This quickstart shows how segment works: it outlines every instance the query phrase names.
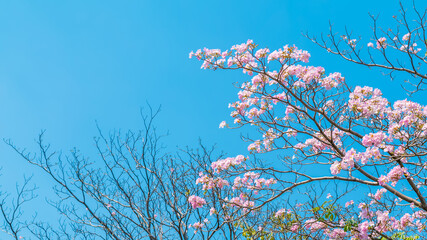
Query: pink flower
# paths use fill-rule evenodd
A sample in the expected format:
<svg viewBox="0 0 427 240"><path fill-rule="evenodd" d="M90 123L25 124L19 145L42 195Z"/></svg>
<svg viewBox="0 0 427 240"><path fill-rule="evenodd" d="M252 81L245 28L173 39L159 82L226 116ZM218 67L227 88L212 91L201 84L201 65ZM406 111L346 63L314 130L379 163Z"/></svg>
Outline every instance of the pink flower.
<svg viewBox="0 0 427 240"><path fill-rule="evenodd" d="M321 222L318 221L312 218L313 219L308 219L305 223L307 229L311 229L310 230L312 233L318 231L319 229L323 229L327 227L327 225L325 223Z"/></svg>
<svg viewBox="0 0 427 240"><path fill-rule="evenodd" d="M387 179L388 177L389 181L392 181L392 185L395 186L397 182L404 174L408 173L406 168L403 168L399 166L395 166L387 175Z"/></svg>
<svg viewBox="0 0 427 240"><path fill-rule="evenodd" d="M403 215L400 220L400 225L401 223L402 228L406 227L411 224L413 224L414 220L415 220L410 214L406 213L405 215L404 213L404 217Z"/></svg>
<svg viewBox="0 0 427 240"><path fill-rule="evenodd" d="M211 163L211 167L214 171L214 172L218 173L224 170L228 170L231 167L239 165L248 159L243 156L244 155L239 155L235 157L229 157L225 159L221 159L215 162Z"/></svg>
<svg viewBox="0 0 427 240"><path fill-rule="evenodd" d="M267 56L267 54L271 51L267 48L265 48L263 49L256 50L258 51L255 53L255 57L258 58L263 58Z"/></svg>
<svg viewBox="0 0 427 240"><path fill-rule="evenodd" d="M332 175L336 175L340 173L341 167L340 163L337 161L336 161L331 165L330 170Z"/></svg>
<svg viewBox="0 0 427 240"><path fill-rule="evenodd" d="M192 227L196 229L200 229L204 227L204 223L197 222L193 224L188 227Z"/></svg>
<svg viewBox="0 0 427 240"><path fill-rule="evenodd" d="M369 133L369 134L364 136L362 140L362 144L366 147L373 146L377 146L381 144L387 137L387 136L384 132L380 131L381 132L373 133Z"/></svg>
<svg viewBox="0 0 427 240"><path fill-rule="evenodd" d="M188 200L189 201L193 208L194 209L199 208L206 204L206 200L200 197L193 195L189 197Z"/></svg>
<svg viewBox="0 0 427 240"><path fill-rule="evenodd" d="M378 190L377 191L374 196L374 198L378 201L381 199L383 194L387 192L387 190L383 188Z"/></svg>
<svg viewBox="0 0 427 240"><path fill-rule="evenodd" d="M299 224L298 223L294 223L291 228L290 230L295 233L297 232L299 228Z"/></svg>
<svg viewBox="0 0 427 240"><path fill-rule="evenodd" d="M374 225L374 223L370 221L366 221L364 222L360 224L359 224L358 228L359 232L359 238L362 239L369 239L368 234L369 228Z"/></svg>
<svg viewBox="0 0 427 240"><path fill-rule="evenodd" d="M344 230L340 228L337 228L335 229L327 235L331 238L329 239L332 240L344 239L344 238L347 234Z"/></svg>
<svg viewBox="0 0 427 240"><path fill-rule="evenodd" d="M386 223L388 221L389 217L388 218L389 212L387 211L377 211L376 213L377 217L377 221L380 223Z"/></svg>
<svg viewBox="0 0 427 240"><path fill-rule="evenodd" d="M213 206L210 210L210 215L216 214L217 212L215 208Z"/></svg>
<svg viewBox="0 0 427 240"><path fill-rule="evenodd" d="M363 219L369 219L373 217L373 212L369 210L369 205L365 203L360 203L358 207L360 210L359 217Z"/></svg>
<svg viewBox="0 0 427 240"><path fill-rule="evenodd" d="M377 50L378 49L384 48L384 50L387 46L386 42L386 38L384 37L382 37L378 39L376 43Z"/></svg>
<svg viewBox="0 0 427 240"><path fill-rule="evenodd" d="M353 148L351 149L345 153L345 155L342 159L341 164L341 168L345 170L349 169L354 167L354 161L357 156L358 158L358 156Z"/></svg>
<svg viewBox="0 0 427 240"><path fill-rule="evenodd" d="M355 203L353 202L355 201L351 200L345 203L345 207L347 207Z"/></svg>
<svg viewBox="0 0 427 240"><path fill-rule="evenodd" d="M286 214L287 210L285 209L281 209L279 210L275 213L275 217L278 218L278 217L282 217Z"/></svg>
<svg viewBox="0 0 427 240"><path fill-rule="evenodd" d="M408 34L405 34L402 38L403 41L408 41L411 35L411 33L406 33Z"/></svg>
<svg viewBox="0 0 427 240"><path fill-rule="evenodd" d="M380 186L385 186L389 181L388 177L383 175L378 178L378 182Z"/></svg>

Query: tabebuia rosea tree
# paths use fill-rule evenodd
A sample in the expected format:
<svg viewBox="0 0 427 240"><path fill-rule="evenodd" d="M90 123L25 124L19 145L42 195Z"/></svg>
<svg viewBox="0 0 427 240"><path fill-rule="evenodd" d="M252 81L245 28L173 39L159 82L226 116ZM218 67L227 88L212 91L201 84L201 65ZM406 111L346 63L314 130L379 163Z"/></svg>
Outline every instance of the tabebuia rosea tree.
<svg viewBox="0 0 427 240"><path fill-rule="evenodd" d="M194 57L201 61L204 69L222 69L241 70L249 76L238 88L238 100L230 104L233 123L222 122L219 127L255 129L250 136L244 138L248 143L248 152L213 162L209 171L200 173L197 183L202 185L206 195L216 193L220 202L210 202L201 195L188 197L192 207L210 209L211 218L219 218L240 228L242 236L251 239L412 239L427 238L427 204L426 200L427 170L427 106L407 99L390 102L379 89L368 86L349 86L342 73L330 72L322 66L310 66L310 53L295 46L288 45L276 50L258 47L251 39L226 51L205 48L190 53L190 58ZM408 28L403 33L390 31L383 36L375 36L371 42L352 39L345 35L341 39L348 48L347 53L354 52L360 54L358 47L369 49L369 56L403 55L410 58L417 74L409 68L401 68L416 78L426 62L426 47L424 27ZM191 226L202 233L209 224L209 218L204 222L196 222ZM377 64L392 72L395 66ZM224 189L228 189L227 195L221 195ZM424 17L421 26L426 26ZM422 77L419 85L424 84Z"/></svg>

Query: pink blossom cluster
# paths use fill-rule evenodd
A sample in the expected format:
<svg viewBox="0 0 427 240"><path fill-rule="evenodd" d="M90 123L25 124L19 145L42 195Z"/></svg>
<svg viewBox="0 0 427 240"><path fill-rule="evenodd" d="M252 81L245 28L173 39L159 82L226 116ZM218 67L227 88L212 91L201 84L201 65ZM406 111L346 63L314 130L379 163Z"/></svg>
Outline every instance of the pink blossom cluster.
<svg viewBox="0 0 427 240"><path fill-rule="evenodd" d="M389 173L385 176L383 175L378 178L378 181L379 185L384 186L389 182L392 182L392 186L396 186L397 182L402 178L402 176L409 174L406 168L400 166L396 166L392 169L391 169Z"/></svg>
<svg viewBox="0 0 427 240"><path fill-rule="evenodd" d="M194 234L195 234L201 229L205 226L205 224L200 222L196 222L191 225L189 225L189 228L193 228L195 229ZM206 218L205 220L207 220Z"/></svg>
<svg viewBox="0 0 427 240"><path fill-rule="evenodd" d="M371 201L371 205L376 203L376 202L380 201L383 195L383 194L387 192L387 190L383 188L379 189L378 189L375 194L370 193L367 195L371 197L375 199ZM375 200L377 201L374 201Z"/></svg>
<svg viewBox="0 0 427 240"><path fill-rule="evenodd" d="M395 49L398 49L403 52L409 52L415 54L416 54L422 50L421 48L417 48L417 43L413 42L414 43L410 44L411 37L411 33L408 33L403 36L402 37L402 41L407 43L401 43L396 36L393 40L393 44L390 45L391 46ZM376 42L376 48L380 50L382 49L386 49L389 44L386 43L387 39L384 37L380 37ZM371 48L374 48L374 43L370 42L366 45ZM401 46L397 48L392 45L396 45L395 46L402 44Z"/></svg>
<svg viewBox="0 0 427 240"><path fill-rule="evenodd" d="M375 89L375 90L371 87L366 86L362 88L362 87L357 86L354 90L350 95L350 100L349 98L348 105L349 109L355 113L360 115L361 117L365 117L367 118L373 115L377 115L382 116L387 112L389 108L387 99L382 97L382 93L379 89Z"/></svg>
<svg viewBox="0 0 427 240"><path fill-rule="evenodd" d="M415 48L417 47L417 43L413 43L410 47L409 43L407 44L403 44L399 49L402 51L408 51L413 53L416 54L422 50L421 48ZM402 41L410 41L411 35L411 33L407 33L402 37Z"/></svg>
<svg viewBox="0 0 427 240"><path fill-rule="evenodd" d="M404 44L398 49L405 52L410 52L416 54L422 50L421 48L417 48L417 43L412 43L414 44Z"/></svg>
<svg viewBox="0 0 427 240"><path fill-rule="evenodd" d="M260 49L256 51L255 56L257 58L264 58L269 54L270 50L267 48L262 48L264 49Z"/></svg>
<svg viewBox="0 0 427 240"><path fill-rule="evenodd" d="M394 168L390 170L390 171L387 175L387 180L392 182L392 185L395 186L396 186L397 183L399 179L400 179L406 174L408 174L408 172L406 168L399 166L395 166Z"/></svg>
<svg viewBox="0 0 427 240"><path fill-rule="evenodd" d="M288 128L285 132L284 132L287 137L296 137L297 135L297 131L293 129Z"/></svg>
<svg viewBox="0 0 427 240"><path fill-rule="evenodd" d="M294 76L298 79L293 82L293 86L299 88L305 88L307 85L315 83L327 90L330 90L339 86L339 84L344 82L344 78L341 74L337 72L329 74L328 76L324 76L325 74L325 69L322 67L307 66L307 67L299 65L290 65L284 70L283 75L289 77Z"/></svg>
<svg viewBox="0 0 427 240"><path fill-rule="evenodd" d="M246 172L243 177L237 176L234 180L233 189L237 189L244 188L251 190L261 190L261 189L270 187L270 185L274 184L277 182L274 178L268 179L260 178L260 174L259 173L251 172Z"/></svg>
<svg viewBox="0 0 427 240"><path fill-rule="evenodd" d="M358 206L359 210L360 208L359 217L362 219L371 219L374 215L374 214L370 209L368 204L364 203L360 203Z"/></svg>
<svg viewBox="0 0 427 240"><path fill-rule="evenodd" d="M326 229L324 230L325 234L329 237L329 240L341 240L346 238L347 234L342 228L336 228L331 231L330 229Z"/></svg>
<svg viewBox="0 0 427 240"><path fill-rule="evenodd" d="M235 197L229 200L229 204L232 206L240 208L246 209L254 207L255 203L252 201L248 200L248 199L245 194L242 193L238 196L240 197Z"/></svg>
<svg viewBox="0 0 427 240"><path fill-rule="evenodd" d="M248 145L248 151L252 152L250 153L257 152L259 153L262 152L261 145L262 147L262 142L258 140L256 141L255 141L252 143Z"/></svg>
<svg viewBox="0 0 427 240"><path fill-rule="evenodd" d="M379 164L385 168L393 164L406 164L413 153L410 148L417 144L422 145L427 137L427 107L407 100L396 101L392 107L380 90L369 87L357 87L350 93L347 105L341 103L340 95L348 92L339 86L345 80L340 73L326 74L324 67L306 66L298 65L309 61L310 54L295 47L285 46L281 49L270 51L267 47L255 51L256 45L250 39L246 43L235 45L229 50L222 52L217 49L205 49L190 53L190 57L194 56L203 61L202 68L240 68L252 79L242 84L238 93L239 100L229 105L234 122L240 126L247 124L256 125L261 132L262 139L253 141L248 147L249 152L261 152L277 150L280 139L287 142L286 148L298 141L294 148L306 156L312 154L303 151L309 150L319 156L323 151L327 154L331 153L341 157L330 165L330 170L333 175L338 175L341 170L350 170L357 164L363 167L367 174L371 174L370 168ZM400 219L382 207L383 202L387 200L383 197L387 190L381 187L375 194L370 193L371 203L359 203L358 228L345 233L343 223L330 227L314 218L307 220L304 226L312 232L322 231L331 239L342 239L350 235L357 239L369 239L375 231L382 233L399 230L411 227L425 230L425 212L405 213ZM243 191L257 194L261 190L267 190L277 180L260 178L260 173L245 170L245 174L234 178L232 189L241 193L227 202L234 207L251 208L256 204ZM400 179L412 177L404 166L397 165L377 179L380 186L385 186L390 183L394 188ZM210 165L216 175L239 165L247 159L240 155L236 157L218 160ZM203 184L203 189L208 190L217 187L221 188L230 185L222 178L215 178L202 173L196 182ZM338 107L343 109L342 117L338 121L339 126L325 120ZM383 36L376 41L376 48L382 51L388 47L398 49L388 42ZM402 37L402 41L408 41L404 50L417 51L414 44L410 44L411 34L409 33ZM265 64L266 60L279 62L281 66L279 71L271 71ZM309 93L320 93L322 100L316 107L311 107L309 101L318 101ZM307 122L311 124L309 117L317 118L319 125L315 128L311 125L298 127ZM203 206L206 202L190 198L193 208ZM282 217L289 212L283 208L275 212L275 217ZM297 231L300 226L296 223L292 225L293 231ZM306 103L295 96L310 98ZM351 141L357 143L352 146L342 146ZM346 208L355 203L351 200L345 204ZM331 128L327 130L314 130L326 126ZM352 47L357 41L348 40ZM374 44L369 42L368 46L374 48ZM220 127L228 126L223 122ZM358 176L353 179L358 182ZM211 214L216 210L211 208ZM365 126L369 131L363 130Z"/></svg>
<svg viewBox="0 0 427 240"><path fill-rule="evenodd" d="M216 209L213 207L211 207L209 213L211 214L209 215L217 214L218 213Z"/></svg>
<svg viewBox="0 0 427 240"><path fill-rule="evenodd" d="M345 79L346 78L342 77L341 73L337 72L333 73L332 73L326 77L320 80L321 86L325 88L326 90L330 90L333 88L339 87L338 86L339 84L345 81Z"/></svg>
<svg viewBox="0 0 427 240"><path fill-rule="evenodd" d="M384 37L382 37L376 40L376 48L379 49L383 49L387 48L387 45L386 40L388 40ZM373 49L374 45L372 42L371 43L370 41L367 45L368 47L372 47Z"/></svg>
<svg viewBox="0 0 427 240"><path fill-rule="evenodd" d="M333 139L332 140L336 146L341 146L342 144L341 138L344 134L344 132L336 128L332 130L328 129L324 130L323 133L318 132L313 134L316 135L312 138L307 139L304 143L299 143L294 146L295 149L301 149L309 147L313 152L317 153L322 151L326 149L330 149L333 147L330 143L330 139Z"/></svg>
<svg viewBox="0 0 427 240"><path fill-rule="evenodd" d="M388 133L394 138L404 141L408 141L412 135L423 137L427 137L427 106L423 106L417 103L406 100L398 100L393 105L393 110L389 112L388 117L390 124L388 129Z"/></svg>
<svg viewBox="0 0 427 240"><path fill-rule="evenodd" d="M267 59L269 62L274 60L278 60L282 63L289 59L290 58L294 59L298 61L307 62L309 61L310 55L307 51L301 50L294 46L289 48L288 44L281 49L275 50L268 55Z"/></svg>
<svg viewBox="0 0 427 240"><path fill-rule="evenodd" d="M362 219L368 219L368 221L361 222L358 227L359 233L358 237L361 239L368 239L368 232L373 228L376 232L383 233L392 232L396 230L404 231L409 227L415 227L419 232L423 231L426 227L422 220L425 220L427 214L422 210L414 212L413 214L406 213L399 219L395 217L391 216L389 211L384 211L378 210L374 213L370 211L367 204L362 203L358 206L361 210L360 215ZM374 231L374 237L376 235Z"/></svg>
<svg viewBox="0 0 427 240"><path fill-rule="evenodd" d="M381 132L374 133L370 133L364 136L362 140L362 144L366 147L373 146L378 147L383 141L387 139L387 135L384 132L380 131Z"/></svg>
<svg viewBox="0 0 427 240"><path fill-rule="evenodd" d="M389 211L381 211L377 210L375 214L376 214L377 222L374 228L377 231L382 233L390 231L394 230L393 229L392 227L389 223L390 218L389 217Z"/></svg>
<svg viewBox="0 0 427 240"><path fill-rule="evenodd" d="M377 147L369 147L367 148L366 148L365 152L358 152L353 148L352 148L344 153L346 154L343 156L341 161L335 161L335 162L331 164L330 168L331 174L335 175L339 174L341 170L345 170L350 169L354 167L355 162L360 162L361 164L365 164L367 163L369 159L380 159L381 157L380 149Z"/></svg>
<svg viewBox="0 0 427 240"><path fill-rule="evenodd" d="M312 233L318 231L318 230L327 228L327 225L324 223L316 220L316 219L313 218L306 220L305 225L306 229L309 229Z"/></svg>
<svg viewBox="0 0 427 240"><path fill-rule="evenodd" d="M354 204L354 200L351 200L345 203L345 207L348 207Z"/></svg>
<svg viewBox="0 0 427 240"><path fill-rule="evenodd" d="M199 177L196 181L196 184L202 184L203 186L203 190L208 190L212 189L216 187L221 189L226 186L229 186L229 182L226 180L219 177L218 178L214 178L207 176L209 175L204 174L201 172L200 174L199 172Z"/></svg>
<svg viewBox="0 0 427 240"><path fill-rule="evenodd" d="M341 164L339 161L335 161L330 167L331 174L334 175L338 175L342 169Z"/></svg>
<svg viewBox="0 0 427 240"><path fill-rule="evenodd" d="M195 208L199 208L206 204L206 200L200 197L195 195L191 195L188 199L188 201L192 206L195 210Z"/></svg>
<svg viewBox="0 0 427 240"><path fill-rule="evenodd" d="M245 52L254 48L256 46L253 44L253 40L248 39L246 43L238 44L232 46L231 49L232 50L233 50L240 54Z"/></svg>
<svg viewBox="0 0 427 240"><path fill-rule="evenodd" d="M201 68L208 69L215 69L219 67L224 67L226 62L228 67L236 66L238 67L242 67L245 73L251 75L254 73L250 70L258 66L257 60L261 62L261 59L266 58L270 61L277 60L281 62L287 61L290 59L297 61L308 62L310 55L307 51L301 50L296 47L290 47L286 45L283 49L276 50L269 54L270 50L267 48L257 50L254 56L251 51L256 47L252 40L249 40L245 43L239 44L232 46L230 50L222 52L218 49L209 49L205 48L202 50L200 49L195 52L191 52L189 55L190 59L194 56L198 59L204 61Z"/></svg>
<svg viewBox="0 0 427 240"><path fill-rule="evenodd" d="M411 36L411 33L406 33L408 34L405 34L402 38L403 41L409 41Z"/></svg>
<svg viewBox="0 0 427 240"><path fill-rule="evenodd" d="M270 129L266 131L263 135L263 143L265 150L270 151L274 142L274 140L280 137L280 135L273 130L275 129L270 128Z"/></svg>
<svg viewBox="0 0 427 240"><path fill-rule="evenodd" d="M353 149L351 149L345 153L345 155L342 159L341 164L341 168L345 170L349 169L354 167L355 158L358 156L359 156L356 152L356 150L352 148Z"/></svg>
<svg viewBox="0 0 427 240"><path fill-rule="evenodd" d="M247 160L247 158L242 155L239 155L235 157L229 157L225 159L221 159L212 163L211 164L211 168L215 171L213 172L218 173L222 171L227 170L231 167L237 166Z"/></svg>
<svg viewBox="0 0 427 240"><path fill-rule="evenodd" d="M379 38L376 42L376 46L378 50L379 49L384 48L384 50L387 46L386 42L386 38L384 37Z"/></svg>
<svg viewBox="0 0 427 240"><path fill-rule="evenodd" d="M370 229L374 226L374 223L371 221L365 221L358 225L358 231L356 240L357 239L366 240L370 239L368 233Z"/></svg>
<svg viewBox="0 0 427 240"><path fill-rule="evenodd" d="M245 43L233 46L230 51L221 52L219 49L200 49L195 52L190 52L190 58L195 56L200 60L204 61L202 68L208 68L215 69L219 67L225 67L225 62L227 62L227 67L237 66L243 68L244 72L252 75L258 66L261 65L256 61L261 61L261 59L265 58L269 61L277 60L283 64L291 60L295 61L308 62L310 55L307 51L301 50L294 46L290 47L287 45L280 49L274 51L269 54L270 50L266 48L257 50L254 56L251 51L256 47L252 40L249 40ZM325 71L322 67L304 66L292 64L288 65L285 65L280 73L274 72L269 72L267 75L263 74L259 74L255 75L252 84L257 87L259 84L264 85L267 81L272 85L274 81L279 82L283 82L284 78L291 76L296 76L299 80L294 83L295 86L303 87L315 80L322 86L327 89L336 88L344 79L340 73L333 73L322 79ZM275 81L268 80L271 78Z"/></svg>
<svg viewBox="0 0 427 240"><path fill-rule="evenodd" d="M204 227L204 223L197 222L191 225L189 225L190 229L192 227L196 229L200 229Z"/></svg>
<svg viewBox="0 0 427 240"><path fill-rule="evenodd" d="M289 210L284 209L280 209L275 213L275 217L278 218L284 217L286 214L290 214L292 212Z"/></svg>

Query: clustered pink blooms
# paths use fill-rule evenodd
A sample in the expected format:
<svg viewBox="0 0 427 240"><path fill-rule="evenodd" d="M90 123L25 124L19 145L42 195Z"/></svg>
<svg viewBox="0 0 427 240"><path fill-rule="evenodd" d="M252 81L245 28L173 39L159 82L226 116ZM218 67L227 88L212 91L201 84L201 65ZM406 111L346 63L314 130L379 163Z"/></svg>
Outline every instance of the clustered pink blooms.
<svg viewBox="0 0 427 240"><path fill-rule="evenodd" d="M382 114L388 110L388 100L382 97L382 92L378 89L374 89L371 87L366 87L368 86L363 87L357 86L351 94L350 93L350 98L348 102L348 107L354 112L362 117L366 118L375 115L383 116Z"/></svg>
<svg viewBox="0 0 427 240"><path fill-rule="evenodd" d="M383 188L379 189L378 189L375 194L369 193L368 196L372 197L375 199L371 201L371 205L376 203L380 201L383 195L383 194L387 192L387 190Z"/></svg>
<svg viewBox="0 0 427 240"><path fill-rule="evenodd" d="M350 169L354 167L355 162L360 162L361 164L365 164L367 163L369 159L378 159L382 156L378 147L369 147L367 148L366 148L365 152L358 152L353 148L352 148L346 152L341 161L336 161L331 165L330 170L332 175L337 175L339 174L341 170L346 170Z"/></svg>
<svg viewBox="0 0 427 240"><path fill-rule="evenodd" d="M330 240L340 240L345 238L347 234L343 229L339 228L336 228L331 231L328 229L325 230L325 231L328 236Z"/></svg>
<svg viewBox="0 0 427 240"><path fill-rule="evenodd" d="M392 185L395 186L398 180L404 175L408 173L406 168L401 167L399 166L395 166L387 175L387 179L392 182Z"/></svg>
<svg viewBox="0 0 427 240"><path fill-rule="evenodd" d="M299 143L294 146L295 150L296 149L310 148L313 152L317 153L327 149L331 149L332 146L329 144L325 136L331 137L335 140L334 143L335 145L340 146L342 145L341 138L344 134L344 132L334 128L332 132L329 128L322 133L314 133L314 137L313 138L309 138L303 143Z"/></svg>
<svg viewBox="0 0 427 240"><path fill-rule="evenodd" d="M379 50L385 49L389 46L395 49L397 49L403 52L407 52L415 55L421 51L422 50L421 48L417 48L418 44L415 42L411 42L411 33L408 33L402 36L402 42L401 43L397 37L393 38L391 43L389 45L387 42L387 38L383 37L379 38L376 42L376 48ZM370 42L366 45L370 48L374 48L374 43ZM350 43L349 41L349 45L352 47L355 47Z"/></svg>
<svg viewBox="0 0 427 240"><path fill-rule="evenodd" d="M283 209L279 209L275 214L275 216L276 218L283 217L287 214L291 213L290 210Z"/></svg>
<svg viewBox="0 0 427 240"><path fill-rule="evenodd" d="M272 178L267 180L268 179L261 178L259 173L250 172L246 172L242 178L238 176L234 179L234 182L233 189L236 189L245 188L250 190L259 190L270 187L270 185L275 184L276 180ZM256 191L254 192L257 193Z"/></svg>
<svg viewBox="0 0 427 240"><path fill-rule="evenodd" d="M220 189L221 189L226 186L229 186L229 182L226 180L219 177L218 178L214 178L207 176L209 175L204 174L201 172L200 174L199 172L199 177L196 181L196 184L202 184L203 186L203 190L208 190L212 189L216 187Z"/></svg>
<svg viewBox="0 0 427 240"><path fill-rule="evenodd" d="M238 156L231 158L233 157L229 157L225 159L221 159L212 163L211 166L211 167L214 171L214 172L218 173L224 170L228 170L230 167L239 165L243 163L243 162L247 160L247 158L242 155L238 155Z"/></svg>
<svg viewBox="0 0 427 240"><path fill-rule="evenodd" d="M387 136L384 132L380 131L381 132L373 133L369 133L369 134L364 136L362 140L362 144L366 147L373 146L378 147L387 137Z"/></svg>
<svg viewBox="0 0 427 240"><path fill-rule="evenodd" d="M403 41L408 41L410 39L411 35L412 34L409 33L405 34L402 38Z"/></svg>
<svg viewBox="0 0 427 240"><path fill-rule="evenodd" d="M376 42L376 46L378 50L379 49L384 48L384 50L387 46L386 39L385 37L383 37L379 38Z"/></svg>
<svg viewBox="0 0 427 240"><path fill-rule="evenodd" d="M346 84L344 77L338 72L327 74L323 67L302 65L309 62L310 54L306 51L288 45L273 51L267 48L258 49L250 39L245 43L235 45L229 50L205 49L190 53L190 58L194 56L203 62L202 69L240 69L252 79L241 84L237 101L229 104L234 124L238 127L248 125L257 127L263 138L251 140L247 150L252 153L263 153L283 149L291 149L300 157L312 156L317 163L330 164L331 175L349 176L350 181L362 181L350 175L350 171L358 171L363 167L367 173L374 166L386 172L368 178L369 184L379 186L375 194L369 193L371 203L359 202L358 208L350 207L355 201L351 200L344 204L349 209L358 209L357 227L353 226L351 231L344 231L345 223L340 220L339 224L331 223L335 228L328 227L327 220L310 219L304 222L292 223L290 231L295 232L305 229L311 232L322 232L332 239L340 239L351 236L355 239L368 239L378 233L386 233L409 228L421 230L425 229L425 212L421 210L398 217L383 208L384 194L396 194L387 190L397 186L398 181L403 179L411 183L416 176L413 172L414 167L408 169L410 158L418 156L414 152L421 151L417 147L423 144L427 138L427 107L405 99L396 101L392 104L385 98L380 90L367 86L357 86L351 91ZM203 184L203 190L228 187L236 193L235 197L224 198L225 206L241 208L246 212L258 204L253 198L259 191L272 190L280 183L289 183L288 180L262 178L260 173L246 168L244 162L249 159L240 155L233 158L221 159L211 164L212 172L200 174L197 183ZM376 48L382 50L388 47L395 48L383 37L376 40ZM273 214L277 219L289 213L283 208ZM410 32L401 38L413 47ZM279 70L271 70L268 65L279 63ZM338 120L330 120L337 111L341 115ZM420 208L420 203L406 199L406 201ZM230 170L241 169L238 173L229 174ZM219 127L229 127L224 120ZM356 45L356 41L345 39L350 44ZM321 162L320 156L326 158L326 162ZM320 93L322 100L313 95ZM228 183L227 178L235 177ZM370 42L367 47L375 47ZM412 166L420 166L415 162Z"/></svg>
<svg viewBox="0 0 427 240"><path fill-rule="evenodd" d="M238 196L240 197L235 197L229 200L226 197L225 201L229 202L229 205L236 207L243 208L243 211L247 211L248 208L254 207L254 201L250 201L245 194L242 193Z"/></svg>
<svg viewBox="0 0 427 240"><path fill-rule="evenodd" d="M345 203L345 207L348 207L354 204L354 202L355 201L351 200Z"/></svg>
<svg viewBox="0 0 427 240"><path fill-rule="evenodd" d="M191 227L191 226L196 229L200 229L204 227L204 223L197 222L189 226Z"/></svg>
<svg viewBox="0 0 427 240"><path fill-rule="evenodd" d="M318 221L317 220L312 218L313 219L308 219L305 223L306 228L310 230L311 232L315 232L321 229L323 229L327 228L327 226L324 222Z"/></svg>
<svg viewBox="0 0 427 240"><path fill-rule="evenodd" d="M217 212L215 208L213 207L212 206L209 212L210 212L210 215L217 214Z"/></svg>
<svg viewBox="0 0 427 240"><path fill-rule="evenodd" d="M206 203L206 200L198 196L193 195L188 198L188 202L191 204L194 209L197 208L203 207Z"/></svg>
<svg viewBox="0 0 427 240"><path fill-rule="evenodd" d="M362 219L371 219L374 215L374 213L370 210L369 205L363 202L361 203L360 203L358 207L360 210L359 217Z"/></svg>

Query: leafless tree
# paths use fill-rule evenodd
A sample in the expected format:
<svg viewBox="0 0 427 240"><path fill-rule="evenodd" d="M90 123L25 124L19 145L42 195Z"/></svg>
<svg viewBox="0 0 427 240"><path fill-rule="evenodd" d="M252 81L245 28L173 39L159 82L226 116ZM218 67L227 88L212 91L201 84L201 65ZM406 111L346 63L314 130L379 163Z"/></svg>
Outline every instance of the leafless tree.
<svg viewBox="0 0 427 240"><path fill-rule="evenodd" d="M209 148L202 145L197 149L185 148L174 154L169 154L161 143L162 136L157 134L153 122L160 111L151 109L148 116L143 116L143 130L137 132L129 131L124 134L116 131L106 135L98 128L99 136L94 139L99 158L92 161L77 150L72 150L70 156L63 156L60 152L51 150L51 146L43 142L44 132L39 135L37 142L40 154L32 154L21 149L9 141L5 141L29 163L38 167L53 180L55 197L48 202L63 216L59 228L55 228L47 222L23 221L21 215L22 205L34 197L35 188L27 188L29 180L26 180L24 186L18 190L18 197L13 206L3 200L0 204L4 225L3 229L15 239L23 235L25 239L152 239L234 239L238 237L237 229L230 223L225 222L220 218L210 218L211 228L201 232L191 228L191 223L207 221L209 210L193 209L187 198L195 194L203 194L201 187L195 184L199 172L208 170L212 161L215 161L223 155L215 153L215 147ZM218 202L218 209L222 209L216 195L227 194L218 188L215 193L207 196L212 202Z"/></svg>
<svg viewBox="0 0 427 240"><path fill-rule="evenodd" d="M344 33L340 34L335 31L331 23L328 34L319 37L304 35L319 46L331 53L339 56L347 61L371 68L376 68L381 70L392 79L399 79L403 82L402 86L407 92L410 95L420 91L425 90L427 82L427 73L424 67L427 62L427 55L426 51L427 47L427 9L423 9L416 6L416 2L412 0L412 9L407 10L402 2L400 2L400 10L398 16L392 16L396 23L394 28L388 27L383 29L378 23L378 16L370 15L372 22L372 37L368 40L360 36L356 36L352 31L346 28ZM373 41L371 47L367 46L368 41Z"/></svg>

